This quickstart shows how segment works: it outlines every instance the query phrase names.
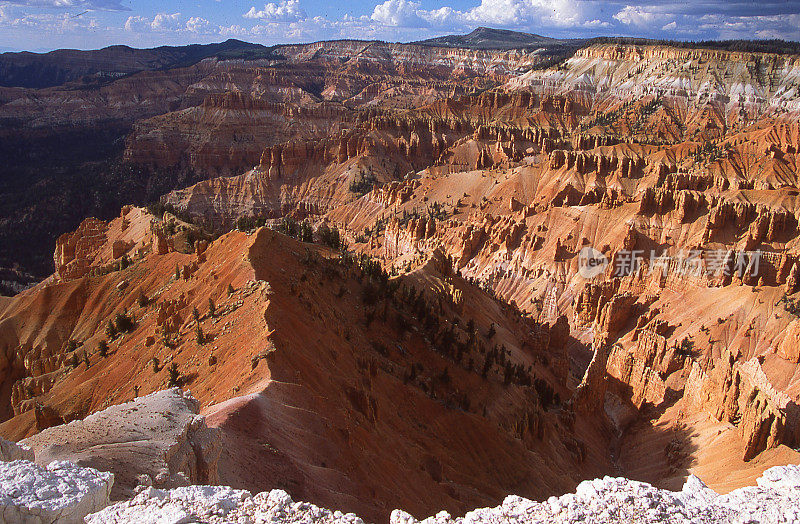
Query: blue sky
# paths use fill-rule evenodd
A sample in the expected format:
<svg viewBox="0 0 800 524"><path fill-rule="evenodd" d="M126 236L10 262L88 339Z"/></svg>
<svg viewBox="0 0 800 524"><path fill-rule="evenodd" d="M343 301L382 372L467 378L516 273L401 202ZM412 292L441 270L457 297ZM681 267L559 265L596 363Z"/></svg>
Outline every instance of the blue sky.
<svg viewBox="0 0 800 524"><path fill-rule="evenodd" d="M666 0L632 1L604 0L346 0L278 0L274 1L214 0L174 1L166 0L0 0L0 51L17 50L41 51L64 47L88 49L121 43L137 47L213 42L233 38L267 44L299 42L338 38L358 38L408 41L446 34L467 32L479 26L506 28L559 37L582 37L602 35L619 35L686 40L748 38L777 38L800 40L800 1L702 0L679 2Z"/></svg>

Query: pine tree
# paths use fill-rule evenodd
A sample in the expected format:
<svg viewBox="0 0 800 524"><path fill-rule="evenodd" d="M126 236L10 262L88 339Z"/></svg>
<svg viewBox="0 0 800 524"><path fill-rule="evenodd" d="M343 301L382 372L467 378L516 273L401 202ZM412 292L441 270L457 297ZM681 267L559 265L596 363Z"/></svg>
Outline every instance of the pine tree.
<svg viewBox="0 0 800 524"><path fill-rule="evenodd" d="M105 333L109 338L113 340L114 339L118 336L118 331L113 321L109 320L106 327Z"/></svg>
<svg viewBox="0 0 800 524"><path fill-rule="evenodd" d="M176 362L172 362L169 367L168 370L169 375L168 380L168 385L171 387L175 387L179 386L180 376Z"/></svg>
<svg viewBox="0 0 800 524"><path fill-rule="evenodd" d="M123 311L122 313L118 313L115 318L115 325L117 333L128 333L134 330L135 326L135 319L127 314L127 311Z"/></svg>

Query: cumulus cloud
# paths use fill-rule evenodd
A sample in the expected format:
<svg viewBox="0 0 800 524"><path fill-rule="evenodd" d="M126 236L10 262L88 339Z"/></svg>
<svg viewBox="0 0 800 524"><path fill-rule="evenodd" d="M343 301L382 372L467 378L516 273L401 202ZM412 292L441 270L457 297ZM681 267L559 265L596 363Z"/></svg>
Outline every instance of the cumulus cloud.
<svg viewBox="0 0 800 524"><path fill-rule="evenodd" d="M387 0L374 7L371 19L386 26L411 28L434 27L450 31L462 30L482 26L501 27L515 29L545 31L549 28L591 28L606 27L610 24L590 15L592 10L586 7L587 2L580 0L481 0L480 4L470 9L461 10L446 6L430 10L421 9L420 3L413 0Z"/></svg>
<svg viewBox="0 0 800 524"><path fill-rule="evenodd" d="M147 18L140 16L129 16L124 25L125 30L129 32L143 32L149 29L151 21Z"/></svg>
<svg viewBox="0 0 800 524"><path fill-rule="evenodd" d="M166 14L168 13L159 13L154 18L151 24L151 28L155 31L177 31L180 27L180 20L179 22L180 13Z"/></svg>
<svg viewBox="0 0 800 524"><path fill-rule="evenodd" d="M208 20L204 18L195 16L188 19L185 25L187 31L195 33L218 33L220 29L219 26L214 25Z"/></svg>
<svg viewBox="0 0 800 524"><path fill-rule="evenodd" d="M551 25L564 26L583 22L586 9L585 2L566 0L482 0L480 5L465 13L466 18L475 23L508 26L528 25L533 24L544 26Z"/></svg>
<svg viewBox="0 0 800 524"><path fill-rule="evenodd" d="M147 17L137 16L129 16L124 26L126 31L137 33L155 32L160 33L167 33L180 31L188 27L182 23L180 13L158 13L151 19Z"/></svg>
<svg viewBox="0 0 800 524"><path fill-rule="evenodd" d="M607 28L611 26L609 22L598 19L594 19L583 23L583 27L588 29L595 28Z"/></svg>
<svg viewBox="0 0 800 524"><path fill-rule="evenodd" d="M764 0L756 4L750 0L704 0L700 2L683 2L675 0L472 0L474 7L462 7L460 2L440 0L449 4L433 9L424 9L421 0L378 0L367 16L345 16L338 21L325 18L288 15L300 8L298 0L266 4L263 10L252 9L244 16L259 20L257 34L279 35L282 30L290 39L302 34L308 39L335 37L402 39L406 35L412 40L445 33L466 32L480 26L498 27L564 37L584 37L602 34L613 34L662 38L775 38L800 39L800 26L791 22L793 16L800 16L800 0ZM270 23L286 23L274 27Z"/></svg>
<svg viewBox="0 0 800 524"><path fill-rule="evenodd" d="M251 34L247 28L237 25L230 25L228 26L218 26L218 34L224 37L241 37L248 36Z"/></svg>
<svg viewBox="0 0 800 524"><path fill-rule="evenodd" d="M650 26L658 21L659 18L663 16L647 9L641 6L635 6L627 5L612 17L623 24L644 27Z"/></svg>
<svg viewBox="0 0 800 524"><path fill-rule="evenodd" d="M381 4L376 5L371 16L371 19L384 25L400 27L422 27L428 24L420 15L419 12L420 3L409 0L387 0Z"/></svg>
<svg viewBox="0 0 800 524"><path fill-rule="evenodd" d="M307 18L306 12L301 8L299 0L283 0L279 3L267 3L261 11L253 7L243 15L245 18L261 20L265 22L296 22Z"/></svg>

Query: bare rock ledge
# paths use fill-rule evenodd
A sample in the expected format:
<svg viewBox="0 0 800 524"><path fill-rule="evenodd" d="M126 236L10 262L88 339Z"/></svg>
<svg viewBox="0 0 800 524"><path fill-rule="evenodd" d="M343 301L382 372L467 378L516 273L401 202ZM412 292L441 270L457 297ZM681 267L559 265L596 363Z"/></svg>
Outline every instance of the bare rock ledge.
<svg viewBox="0 0 800 524"><path fill-rule="evenodd" d="M45 467L26 460L16 460L9 462L0 462L0 521L6 524L24 523L29 524L49 523L70 524L83 522L86 515L99 511L108 505L114 478L112 473L102 472L89 468L83 468L66 461L55 461Z"/></svg>

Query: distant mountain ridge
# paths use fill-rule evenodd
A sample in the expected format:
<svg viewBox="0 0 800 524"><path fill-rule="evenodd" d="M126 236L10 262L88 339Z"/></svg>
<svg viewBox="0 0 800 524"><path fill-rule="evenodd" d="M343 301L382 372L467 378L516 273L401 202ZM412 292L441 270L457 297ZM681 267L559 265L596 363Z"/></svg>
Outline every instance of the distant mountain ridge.
<svg viewBox="0 0 800 524"><path fill-rule="evenodd" d="M284 45L268 46L230 39L221 43L180 46L164 46L146 49L139 49L121 45L112 46L96 50L80 50L62 49L46 53L12 52L0 54L0 87L48 88L74 82L90 83L144 71L161 70L191 65L206 58L281 59L279 51ZM406 44L423 46L489 50L502 50L532 48L546 48L547 52L561 57L575 51L585 40L561 40L534 34L508 30L480 27L466 35L450 35Z"/></svg>
<svg viewBox="0 0 800 524"><path fill-rule="evenodd" d="M432 46L492 50L504 50L521 48L549 46L570 43L580 42L583 40L561 40L530 33L483 27L478 27L470 33L465 35L449 35L413 42L412 44Z"/></svg>
<svg viewBox="0 0 800 524"><path fill-rule="evenodd" d="M94 83L107 81L138 72L160 70L189 66L207 58L234 58L247 60L264 59L283 59L280 49L295 46L291 44L270 46L231 39L219 43L161 47L141 49L118 45L95 50L60 49L46 53L20 52L0 53L0 87L47 88L73 82ZM581 47L597 43L609 43L641 45L658 44L682 47L793 54L800 54L800 43L777 40L757 41L725 41L679 42L611 37L601 37L589 39L558 39L531 33L483 27L479 27L469 33L462 35L448 35L404 44L459 49L505 51L516 49L531 51L536 50L546 59L540 67L547 67L567 58Z"/></svg>
<svg viewBox="0 0 800 524"><path fill-rule="evenodd" d="M272 57L272 47L230 39L224 42L211 44L195 44L183 46L164 46L147 49L139 49L121 45L111 46L97 50L78 50L64 49L42 54L28 52L0 53L0 87L47 88L81 80L88 81L96 75L116 77L143 71L166 69L190 65L206 58L217 57L247 58L251 59Z"/></svg>

